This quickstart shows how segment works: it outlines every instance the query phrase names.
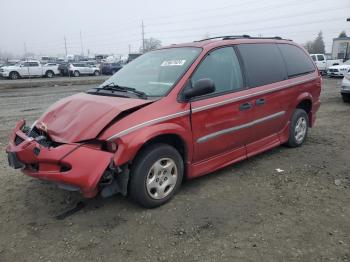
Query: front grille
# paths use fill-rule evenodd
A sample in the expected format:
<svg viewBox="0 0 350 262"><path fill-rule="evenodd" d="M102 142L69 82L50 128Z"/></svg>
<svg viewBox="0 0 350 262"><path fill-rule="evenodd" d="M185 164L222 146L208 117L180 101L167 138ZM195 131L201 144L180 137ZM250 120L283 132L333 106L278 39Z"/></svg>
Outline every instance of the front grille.
<svg viewBox="0 0 350 262"><path fill-rule="evenodd" d="M27 136L33 138L41 145L48 148L49 147L52 145L52 142L47 136L44 132L35 127L34 127L27 132Z"/></svg>
<svg viewBox="0 0 350 262"><path fill-rule="evenodd" d="M23 139L17 135L16 136L14 142L16 146L17 146L23 142L25 140Z"/></svg>
<svg viewBox="0 0 350 262"><path fill-rule="evenodd" d="M329 69L330 72L338 72L340 70L336 69Z"/></svg>

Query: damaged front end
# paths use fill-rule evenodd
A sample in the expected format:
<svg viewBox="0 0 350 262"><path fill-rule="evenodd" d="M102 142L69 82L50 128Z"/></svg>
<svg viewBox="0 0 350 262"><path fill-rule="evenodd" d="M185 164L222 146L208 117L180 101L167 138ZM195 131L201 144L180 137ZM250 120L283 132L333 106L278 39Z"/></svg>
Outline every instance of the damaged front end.
<svg viewBox="0 0 350 262"><path fill-rule="evenodd" d="M52 140L46 132L34 125L30 128L25 125L25 121L21 120L17 124L10 137L9 143L6 149L10 166L16 169L21 168L22 172L29 176L54 182L60 187L68 190L79 191L86 197L93 197L101 190L103 196L109 196L118 193L126 194L128 174L120 176L118 175L126 170L115 167L113 161L114 152L110 152L104 148L103 143L91 143L87 142L81 143L60 143Z"/></svg>

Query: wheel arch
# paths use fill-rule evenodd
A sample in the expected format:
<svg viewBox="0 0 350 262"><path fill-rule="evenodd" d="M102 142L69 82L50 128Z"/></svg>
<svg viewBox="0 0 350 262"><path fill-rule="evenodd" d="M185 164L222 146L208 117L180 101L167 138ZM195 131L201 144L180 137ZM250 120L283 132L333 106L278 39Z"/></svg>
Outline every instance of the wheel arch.
<svg viewBox="0 0 350 262"><path fill-rule="evenodd" d="M166 123L154 126L148 128L129 135L125 138L118 139L115 141L118 145L118 149L114 157L114 163L118 166L123 165L127 163L132 163L136 156L144 149L148 146L157 143L162 143L167 144L173 146L177 150L178 150L183 159L186 171L186 164L190 161L192 154L192 147L190 147L191 143L191 137L185 127L172 123L164 124Z"/></svg>
<svg viewBox="0 0 350 262"><path fill-rule="evenodd" d="M298 98L296 103L295 108L302 109L307 113L309 120L309 127L313 126L312 125L313 104L312 100L313 101L312 97L310 93L302 93Z"/></svg>

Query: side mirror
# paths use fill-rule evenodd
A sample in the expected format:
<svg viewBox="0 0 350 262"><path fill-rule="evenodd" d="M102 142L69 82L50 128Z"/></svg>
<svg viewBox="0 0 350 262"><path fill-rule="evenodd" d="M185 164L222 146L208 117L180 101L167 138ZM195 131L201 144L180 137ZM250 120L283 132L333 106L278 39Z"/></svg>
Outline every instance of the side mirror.
<svg viewBox="0 0 350 262"><path fill-rule="evenodd" d="M183 94L185 99L188 100L189 100L194 97L200 96L208 94L215 92L215 83L210 79L204 78L206 79L202 79L198 80L194 83L192 88L189 88L185 89Z"/></svg>

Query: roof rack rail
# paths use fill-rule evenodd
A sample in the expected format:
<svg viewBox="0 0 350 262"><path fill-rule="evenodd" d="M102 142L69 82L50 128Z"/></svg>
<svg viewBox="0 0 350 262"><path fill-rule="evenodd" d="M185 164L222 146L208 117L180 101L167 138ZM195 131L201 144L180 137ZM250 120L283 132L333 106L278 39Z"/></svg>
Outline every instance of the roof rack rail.
<svg viewBox="0 0 350 262"><path fill-rule="evenodd" d="M257 37L246 35L228 35L226 36L220 36L203 39L196 41L193 42L200 42L209 40L220 39L224 40L239 39L245 39L243 38L252 39L271 39L282 40L293 41L289 39L283 39L283 38L279 36L269 37Z"/></svg>

